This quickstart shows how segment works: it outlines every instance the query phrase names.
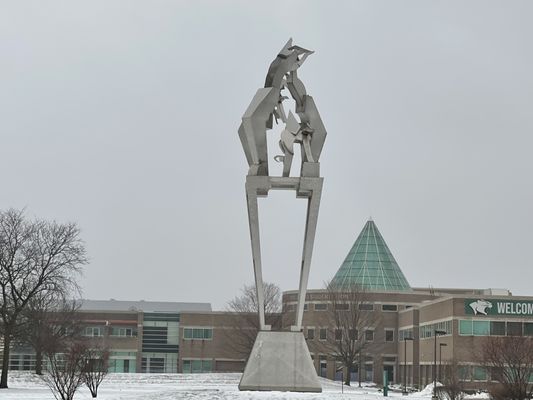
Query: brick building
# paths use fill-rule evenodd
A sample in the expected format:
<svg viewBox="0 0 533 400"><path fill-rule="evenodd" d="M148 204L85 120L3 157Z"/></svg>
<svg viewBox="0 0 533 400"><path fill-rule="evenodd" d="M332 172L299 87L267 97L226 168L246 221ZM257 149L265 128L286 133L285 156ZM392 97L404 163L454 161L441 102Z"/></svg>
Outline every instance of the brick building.
<svg viewBox="0 0 533 400"><path fill-rule="evenodd" d="M436 357L438 364L457 363L468 386L475 388L483 387L491 378L476 362L474 354L486 336L533 335L533 297L517 297L502 289L423 289L410 286L373 221L368 221L332 281L339 288L356 285L364 290L366 300L360 305L366 313L373 315L372 323L362 328L361 337L368 342L359 366L352 374L352 379L381 383L384 371L392 382L403 383L405 374L408 384L422 386L433 380L433 365ZM234 313L213 311L209 303L131 302L110 300L106 301L85 301L80 312L85 327L84 334L104 342L111 352L110 371L115 372L182 373L243 371L247 353L239 348L249 328L249 317ZM303 331L318 374L329 379L339 379L340 371L338 362L324 344L337 335L330 319L332 306L327 289L307 291L303 321ZM293 324L298 291L283 292L279 329L288 331ZM34 357L30 348L15 347L10 358L10 368L15 369L33 369ZM438 353L435 355L435 330L440 332L437 338Z"/></svg>

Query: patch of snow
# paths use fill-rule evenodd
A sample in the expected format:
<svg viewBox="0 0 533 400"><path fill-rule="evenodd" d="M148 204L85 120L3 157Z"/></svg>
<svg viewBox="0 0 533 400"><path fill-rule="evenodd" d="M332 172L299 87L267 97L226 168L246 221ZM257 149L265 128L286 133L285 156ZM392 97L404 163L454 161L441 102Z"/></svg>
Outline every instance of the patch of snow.
<svg viewBox="0 0 533 400"><path fill-rule="evenodd" d="M429 384L426 387L416 394L423 397L429 396L430 398L433 394L434 386L433 382ZM436 386L438 387L443 386L443 384L439 382L436 382Z"/></svg>
<svg viewBox="0 0 533 400"><path fill-rule="evenodd" d="M483 392L479 392L474 394L468 395L467 395L463 398L467 400L482 399L489 399L490 397L489 393Z"/></svg>
<svg viewBox="0 0 533 400"><path fill-rule="evenodd" d="M373 385L365 385L359 389L357 382L350 386L341 386L340 382L319 378L323 389L323 393L267 392L238 391L238 384L241 377L240 373L179 374L128 374L114 373L108 375L99 388L97 400L253 400L339 400L343 399L372 400L378 400L384 397L380 387ZM0 400L54 400L52 393L40 378L31 372L15 371L10 371L9 380L9 389L0 391ZM408 400L429 400L432 393L432 386L428 385L424 391L410 394ZM83 385L75 395L75 400L87 400L91 399L90 391ZM388 397L406 398L400 392L391 392Z"/></svg>

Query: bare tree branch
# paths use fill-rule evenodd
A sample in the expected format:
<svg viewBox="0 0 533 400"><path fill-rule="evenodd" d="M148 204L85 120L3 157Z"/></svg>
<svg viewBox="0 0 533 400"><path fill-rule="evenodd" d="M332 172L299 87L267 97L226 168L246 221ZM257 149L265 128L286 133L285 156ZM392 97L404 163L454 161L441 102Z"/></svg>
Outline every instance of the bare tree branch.
<svg viewBox="0 0 533 400"><path fill-rule="evenodd" d="M327 339L323 342L319 342L319 346L323 347L323 351L330 354L334 358L342 363L347 370L345 377L345 384L350 385L351 377L349 372L359 369L359 384L361 383L362 371L365 354L370 348L375 349L378 344L374 342L374 328L378 321L377 313L372 311L373 304L368 301L366 291L356 284L339 286L327 282L326 287L328 298L328 311L329 325L333 330L327 334Z"/></svg>
<svg viewBox="0 0 533 400"><path fill-rule="evenodd" d="M493 388L495 397L517 400L523 400L529 398L533 395L533 389L530 380L533 375L533 338L528 336L514 336L498 337L485 337L481 350L477 355L477 359L490 375L492 380L499 382L499 387Z"/></svg>
<svg viewBox="0 0 533 400"><path fill-rule="evenodd" d="M54 396L58 400L72 400L76 391L84 382L84 377L83 370L86 359L86 355L87 349L84 343L76 341L67 344L63 353L52 352L47 353L49 367L46 374L43 376L43 380L51 390Z"/></svg>
<svg viewBox="0 0 533 400"><path fill-rule="evenodd" d="M225 331L229 349L243 358L247 359L251 351L259 329L258 306L255 285L245 285L241 290L241 295L236 297L227 303L227 311L232 312L231 316L232 322L230 322L231 329ZM264 282L265 302L264 301L266 323L270 325L275 329L281 329L281 290L277 285Z"/></svg>
<svg viewBox="0 0 533 400"><path fill-rule="evenodd" d="M86 350L84 359L83 374L85 384L89 389L93 398L96 398L99 386L107 375L108 371L109 357L110 354L108 349L97 345L95 345Z"/></svg>
<svg viewBox="0 0 533 400"><path fill-rule="evenodd" d="M45 298L47 293L67 293L77 288L76 280L81 272L81 266L87 262L84 244L80 238L79 228L74 223L60 224L54 221L28 220L24 214L24 210L17 210L11 209L0 213L0 288L1 292L0 315L0 327L4 340L4 356L0 381L0 388L7 388L9 354L11 343L24 320L22 314L32 299L40 296Z"/></svg>
<svg viewBox="0 0 533 400"><path fill-rule="evenodd" d="M68 300L63 297L63 293L53 292L44 292L39 295L31 299L22 314L21 331L17 336L17 340L28 344L35 350L36 356L36 374L42 375L43 356L47 353L60 351L65 340L77 337L81 334L82 326L80 323L78 311L81 303L74 300Z"/></svg>

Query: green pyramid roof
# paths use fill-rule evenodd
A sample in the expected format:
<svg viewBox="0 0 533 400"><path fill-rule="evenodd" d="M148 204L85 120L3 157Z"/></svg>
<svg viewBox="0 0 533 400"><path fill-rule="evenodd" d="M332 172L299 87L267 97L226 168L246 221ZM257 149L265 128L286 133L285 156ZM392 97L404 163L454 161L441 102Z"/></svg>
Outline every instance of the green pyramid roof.
<svg viewBox="0 0 533 400"><path fill-rule="evenodd" d="M384 240L374 222L370 219L365 225L340 268L335 275L331 284L339 287L357 285L368 291L412 291L410 286Z"/></svg>

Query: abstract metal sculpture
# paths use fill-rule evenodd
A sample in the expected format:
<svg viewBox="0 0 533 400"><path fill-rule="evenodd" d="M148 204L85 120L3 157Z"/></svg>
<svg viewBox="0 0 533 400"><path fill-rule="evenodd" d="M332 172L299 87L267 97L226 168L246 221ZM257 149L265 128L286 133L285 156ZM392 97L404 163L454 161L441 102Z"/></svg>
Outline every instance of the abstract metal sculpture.
<svg viewBox="0 0 533 400"><path fill-rule="evenodd" d="M313 52L292 44L291 38L271 64L265 80L265 87L258 90L244 114L238 132L249 166L246 182L246 191L254 270L259 313L260 331L239 386L241 390L280 390L321 391L312 363L307 365L306 357L311 360L301 331L305 298L318 215L323 179L319 175L319 159L326 136L326 131L313 98L307 94L305 86L297 74L298 69ZM271 326L266 325L264 311L264 291L263 286L258 214L258 197L266 197L270 190L295 190L298 198L308 198L308 203L295 324L291 328L291 332L276 332L277 335L266 335ZM283 378L262 379L251 378L254 358L261 357L261 351L266 351L270 340L292 342L295 357L303 356L301 369L308 370L310 365L313 372L305 372L306 376L302 376L293 382L276 382ZM268 163L267 130L272 129L274 120L285 124L279 143L283 154L273 157L277 161L283 163L282 176L270 176ZM299 144L301 149L301 165L299 177L290 176L295 144ZM289 99L282 94L283 89L287 89L295 103L295 112L298 118L291 112L286 115L283 105L284 100ZM286 333L299 333L298 337L288 340L279 335ZM263 365L261 374L268 374ZM285 364L279 359L277 364Z"/></svg>

